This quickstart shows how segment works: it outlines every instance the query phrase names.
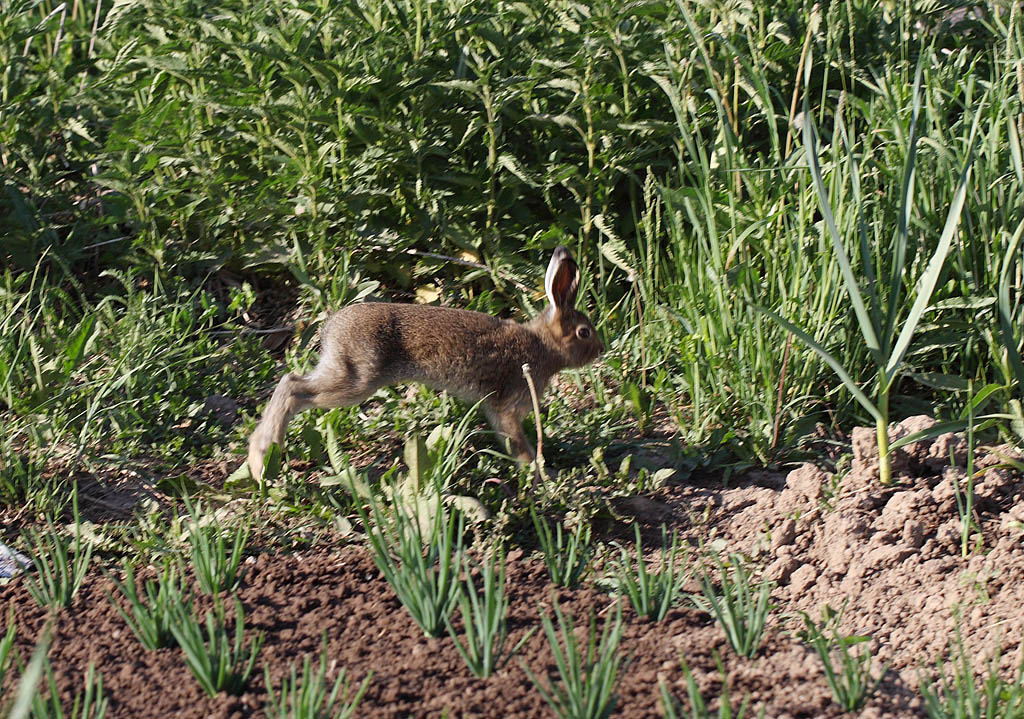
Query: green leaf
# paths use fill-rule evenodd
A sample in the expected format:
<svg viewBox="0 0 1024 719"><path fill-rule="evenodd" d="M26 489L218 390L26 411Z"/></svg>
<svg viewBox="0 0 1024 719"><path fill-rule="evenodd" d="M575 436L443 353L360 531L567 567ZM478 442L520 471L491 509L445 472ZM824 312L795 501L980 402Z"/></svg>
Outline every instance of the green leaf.
<svg viewBox="0 0 1024 719"><path fill-rule="evenodd" d="M934 438L942 434L953 432L961 432L966 430L970 423L970 419L958 419L938 423L926 429L911 434L892 441L889 448L890 452L907 445L921 440ZM975 417L975 432L993 425L999 420L1014 420L1015 415L997 413Z"/></svg>
<svg viewBox="0 0 1024 719"><path fill-rule="evenodd" d="M805 96L803 137L804 147L823 218L833 245L834 255L840 267L849 298L857 317L861 332L869 350L876 359L877 363L881 365L881 347L878 337L878 329L874 326L866 308L841 238L834 219L818 160L816 134L811 113Z"/></svg>
<svg viewBox="0 0 1024 719"><path fill-rule="evenodd" d="M273 481L280 477L282 466L282 454L280 446L275 442L270 445L264 458L264 468L263 481L268 482Z"/></svg>
<svg viewBox="0 0 1024 719"><path fill-rule="evenodd" d="M1024 235L1024 219L1019 224L1009 244L1002 261L998 291L998 308L1000 336L1007 353L1007 359L1016 377L1020 390L1024 393L1024 362L1018 349L1018 342L1015 336L1012 310L1010 300L1011 273L1015 265L1020 263L1019 249Z"/></svg>
<svg viewBox="0 0 1024 719"><path fill-rule="evenodd" d="M342 474L344 470L348 467L348 462L343 452L341 451L334 423L328 419L325 421L326 443L326 447L329 461L333 471L337 474Z"/></svg>
<svg viewBox="0 0 1024 719"><path fill-rule="evenodd" d="M426 478L430 475L431 461L424 438L418 434L406 440L404 451L404 459L409 470L408 478L414 492L422 491Z"/></svg>
<svg viewBox="0 0 1024 719"><path fill-rule="evenodd" d="M926 268L918 280L915 300L892 351L888 362L885 367L886 382L891 382L898 370L919 322L927 307L958 226L965 199L973 161L973 156L962 171L961 177L947 216L945 225L938 244Z"/></svg>
<svg viewBox="0 0 1024 719"><path fill-rule="evenodd" d="M822 358L836 373L847 388L858 402L877 420L881 420L882 416L878 408L860 389L852 378L835 357L831 354L815 340L806 333L776 313L747 300L753 308L766 315L803 342Z"/></svg>
<svg viewBox="0 0 1024 719"><path fill-rule="evenodd" d="M86 346L93 332L96 322L96 317L92 314L88 314L83 320L76 331L64 347L64 351L66 359L64 363L64 370L65 374L70 373L80 362L84 355Z"/></svg>

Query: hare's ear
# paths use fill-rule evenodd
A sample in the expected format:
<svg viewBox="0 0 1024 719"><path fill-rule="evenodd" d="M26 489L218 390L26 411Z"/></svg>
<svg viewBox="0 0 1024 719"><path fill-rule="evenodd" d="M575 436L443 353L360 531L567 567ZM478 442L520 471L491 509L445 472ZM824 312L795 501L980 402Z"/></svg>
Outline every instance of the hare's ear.
<svg viewBox="0 0 1024 719"><path fill-rule="evenodd" d="M570 309L575 306L575 302L580 280L580 272L578 266L564 246L559 246L554 251L547 269L545 279L545 289L550 305L559 310Z"/></svg>

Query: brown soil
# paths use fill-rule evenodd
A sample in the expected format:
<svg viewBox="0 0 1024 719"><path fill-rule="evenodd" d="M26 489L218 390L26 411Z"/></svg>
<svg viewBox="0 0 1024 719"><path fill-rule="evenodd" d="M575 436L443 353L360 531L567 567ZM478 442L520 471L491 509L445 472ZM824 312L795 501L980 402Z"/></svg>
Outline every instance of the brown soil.
<svg viewBox="0 0 1024 719"><path fill-rule="evenodd" d="M877 655L892 668L860 717L924 717L917 691L917 669L946 651L958 606L963 636L978 666L998 644L1005 648L1001 667L1008 673L1022 661L1021 635L1024 624L1024 477L1001 466L998 453L985 453L976 490L983 532L967 557L961 559L953 482L964 470L950 466L950 451L962 464L965 447L952 435L909 447L897 464L902 479L896 488L882 488L873 479L871 435L855 431L853 468L835 489L831 476L809 464L787 474L756 473L735 487L675 485L652 497L631 499L616 505L651 529L664 520L694 544L701 541L745 554L775 582L773 619L763 646L751 660L737 657L708 615L683 605L658 624L638 619L626 602L622 650L629 659L618 688L618 717L662 717L657 684L663 679L679 698L686 694L679 658L684 656L707 697L721 690L713 653L723 658L735 703L748 694L753 707L763 706L767 717L835 717L843 714L831 699L818 657L797 639L794 613L803 609L815 617L826 603L837 609L849 600L841 625L843 633L871 634ZM345 666L354 683L374 673L356 717L540 717L553 715L522 668L544 677L555 668L542 631L534 634L518 657L488 680L473 679L448 638L426 638L394 596L361 545L347 545L286 554L261 553L248 558L240 597L245 609L247 633L264 632L265 642L257 669L242 696L206 697L183 664L180 649L144 650L105 596L109 592L123 601L103 574L94 572L70 608L58 614L50 657L65 698L78 690L89 661L102 673L112 717L261 717L266 696L262 667L267 666L276 685L292 660L318 654L325 635L332 664L329 677ZM515 642L556 602L582 626L592 611L602 620L610 615L616 599L591 583L574 590L554 589L538 558L514 552L509 556L510 630ZM18 581L1 588L4 613L13 610L21 656L27 658L46 617ZM896 431L913 431L926 421L915 417ZM613 527L616 536L629 536L628 525ZM1020 455L1004 449L1001 454L1020 460Z"/></svg>

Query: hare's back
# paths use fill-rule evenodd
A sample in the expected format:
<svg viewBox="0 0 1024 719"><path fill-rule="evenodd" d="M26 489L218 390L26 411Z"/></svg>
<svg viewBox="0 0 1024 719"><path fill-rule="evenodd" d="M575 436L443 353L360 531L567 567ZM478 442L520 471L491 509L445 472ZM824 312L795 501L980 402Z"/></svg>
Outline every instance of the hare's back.
<svg viewBox="0 0 1024 719"><path fill-rule="evenodd" d="M381 383L416 380L470 398L495 392L521 374L519 368L536 350L537 338L520 324L481 313L435 306L381 303L363 303L348 306L329 317L323 332L322 351L325 359L332 364L342 363L362 375L373 373Z"/></svg>

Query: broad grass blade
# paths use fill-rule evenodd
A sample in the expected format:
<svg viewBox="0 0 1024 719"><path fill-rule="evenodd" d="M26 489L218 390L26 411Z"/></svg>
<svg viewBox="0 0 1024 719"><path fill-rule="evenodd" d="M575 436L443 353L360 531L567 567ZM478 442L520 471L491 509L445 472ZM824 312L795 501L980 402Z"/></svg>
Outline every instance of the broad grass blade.
<svg viewBox="0 0 1024 719"><path fill-rule="evenodd" d="M891 265L889 295L889 309L884 332L885 337L891 338L900 306L899 300L901 293L903 272L908 263L907 250L909 243L909 232L908 228L913 202L919 117L921 105L922 54L916 69L913 89L912 114L906 160L901 188L900 208L897 220L896 242L894 256Z"/></svg>
<svg viewBox="0 0 1024 719"><path fill-rule="evenodd" d="M863 407L877 419L882 419L882 415L876 406L861 390L835 357L809 335L790 322L771 310L762 307L754 303L750 303L753 307L776 322L803 342L822 358L836 373L845 386Z"/></svg>
<svg viewBox="0 0 1024 719"><path fill-rule="evenodd" d="M1019 263L1021 242L1024 235L1024 220L1018 226L1010 242L1002 262L998 292L998 310L1000 331L1003 344L1007 352L1007 358L1020 386L1020 391L1024 394L1024 362L1018 349L1014 330L1012 310L1010 302L1010 274L1014 264Z"/></svg>
<svg viewBox="0 0 1024 719"><path fill-rule="evenodd" d="M835 222L818 161L816 132L810 110L805 97L804 108L803 141L805 153L817 193L819 204L826 227L832 240L836 259L840 266L846 287L868 349L876 358L877 364L881 365L881 348L878 338L878 334L867 312L861 293Z"/></svg>
<svg viewBox="0 0 1024 719"><path fill-rule="evenodd" d="M948 213L945 225L937 247L928 264L918 281L915 301L904 324L885 369L886 381L891 381L900 365L921 317L927 308L950 247L953 237L956 232L966 197L967 188L973 163L973 150L964 169ZM971 143L973 148L973 132Z"/></svg>

